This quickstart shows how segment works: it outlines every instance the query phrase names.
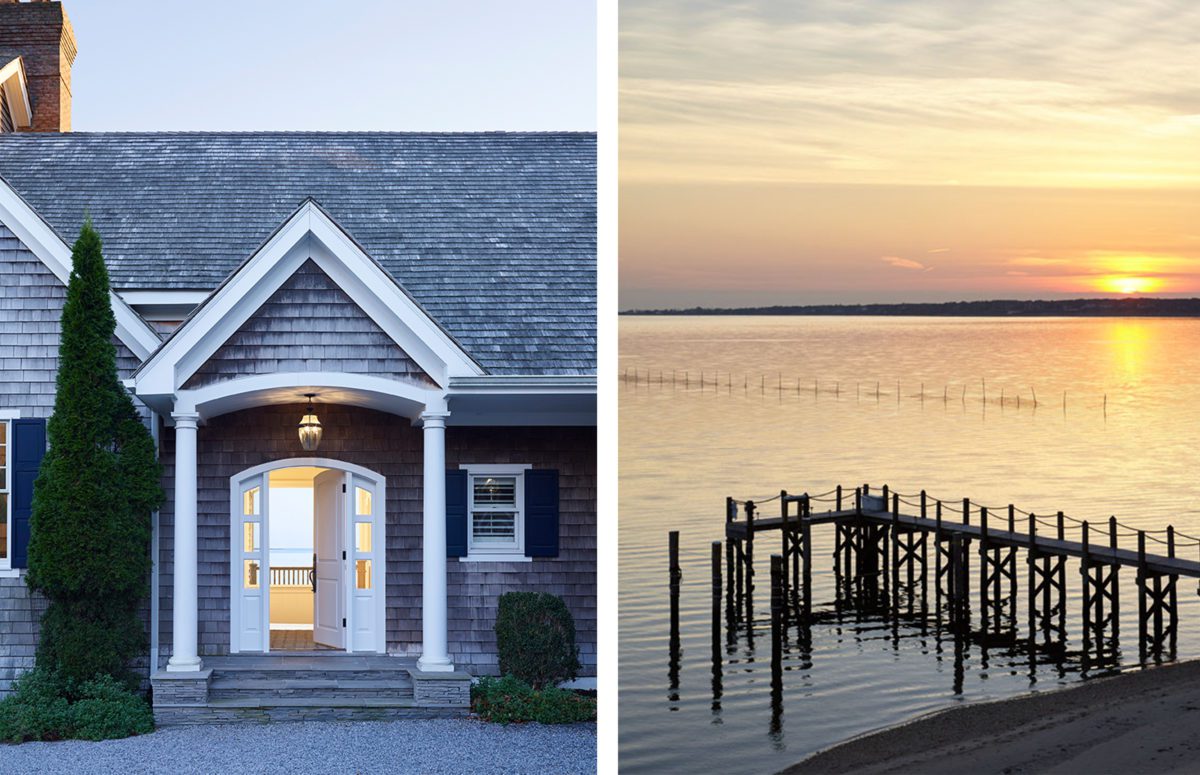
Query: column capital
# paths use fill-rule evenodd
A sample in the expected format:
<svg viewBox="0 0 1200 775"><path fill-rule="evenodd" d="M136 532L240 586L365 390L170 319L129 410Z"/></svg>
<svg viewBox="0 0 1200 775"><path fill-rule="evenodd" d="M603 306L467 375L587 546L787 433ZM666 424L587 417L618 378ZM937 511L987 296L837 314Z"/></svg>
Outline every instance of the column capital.
<svg viewBox="0 0 1200 775"><path fill-rule="evenodd" d="M419 416L425 427L444 428L446 420L451 414L447 411L424 411Z"/></svg>
<svg viewBox="0 0 1200 775"><path fill-rule="evenodd" d="M171 417L175 420L175 428L196 429L200 418L199 414L195 412L172 412Z"/></svg>

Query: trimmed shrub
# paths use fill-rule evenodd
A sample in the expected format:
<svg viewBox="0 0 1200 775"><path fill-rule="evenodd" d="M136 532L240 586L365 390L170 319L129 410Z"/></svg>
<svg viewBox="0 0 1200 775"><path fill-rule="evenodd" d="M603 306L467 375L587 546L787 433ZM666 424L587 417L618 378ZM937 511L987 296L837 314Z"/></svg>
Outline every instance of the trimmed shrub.
<svg viewBox="0 0 1200 775"><path fill-rule="evenodd" d="M568 690L553 687L537 690L514 676L506 676L501 678L483 677L472 689L472 708L483 720L503 724L529 722L556 724L596 721L596 699L585 697Z"/></svg>
<svg viewBox="0 0 1200 775"><path fill-rule="evenodd" d="M44 670L36 669L21 677L14 685L12 694L0 703L0 741L14 743L35 740L48 741L75 738L94 740L119 738L153 731L153 714L148 703L111 676L102 676L80 683L54 675Z"/></svg>
<svg viewBox="0 0 1200 775"><path fill-rule="evenodd" d="M500 596L495 628L500 672L504 675L513 675L537 689L554 686L560 682L575 679L580 667L573 619L564 602L556 596L539 592L509 592Z"/></svg>
<svg viewBox="0 0 1200 775"><path fill-rule="evenodd" d="M38 666L80 683L102 673L124 677L125 665L145 648L144 628L137 620L138 606L147 593L150 570L151 513L163 500L154 445L116 371L115 324L100 237L88 221L72 249L73 268L63 309L55 402L47 427L49 446L35 483L26 584L49 599L37 651Z"/></svg>
<svg viewBox="0 0 1200 775"><path fill-rule="evenodd" d="M114 739L153 732L153 714L150 705L141 697L128 691L121 683L109 676L99 676L81 687L79 699L71 705L72 737L90 740Z"/></svg>

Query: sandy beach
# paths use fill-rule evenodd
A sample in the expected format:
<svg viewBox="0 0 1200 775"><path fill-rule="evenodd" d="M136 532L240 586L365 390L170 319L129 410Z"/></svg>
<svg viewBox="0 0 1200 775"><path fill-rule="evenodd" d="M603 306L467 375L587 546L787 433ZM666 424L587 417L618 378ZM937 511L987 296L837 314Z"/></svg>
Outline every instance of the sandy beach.
<svg viewBox="0 0 1200 775"><path fill-rule="evenodd" d="M1200 770L1200 660L1098 679L1070 688L1001 701L957 707L842 743L788 768L785 773L1154 773L1193 773Z"/></svg>

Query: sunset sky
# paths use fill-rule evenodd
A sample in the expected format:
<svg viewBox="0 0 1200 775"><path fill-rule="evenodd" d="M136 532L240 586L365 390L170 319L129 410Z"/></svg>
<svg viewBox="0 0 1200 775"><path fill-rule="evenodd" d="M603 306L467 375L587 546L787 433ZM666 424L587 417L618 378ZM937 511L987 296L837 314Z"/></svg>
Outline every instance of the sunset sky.
<svg viewBox="0 0 1200 775"><path fill-rule="evenodd" d="M1138 293L1200 296L1200 5L1189 0L1106 2L839 1L623 0L621 7L621 307L1029 298Z"/></svg>

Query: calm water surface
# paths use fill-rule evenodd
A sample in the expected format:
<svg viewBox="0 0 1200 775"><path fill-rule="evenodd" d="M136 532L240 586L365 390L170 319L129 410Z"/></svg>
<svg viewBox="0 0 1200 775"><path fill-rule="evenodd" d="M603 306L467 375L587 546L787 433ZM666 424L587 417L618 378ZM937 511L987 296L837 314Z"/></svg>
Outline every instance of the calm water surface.
<svg viewBox="0 0 1200 775"><path fill-rule="evenodd" d="M768 555L779 541L759 538L756 622L728 645L723 630L713 662L709 545L722 537L724 498L822 490L865 482L952 500L966 497L995 509L1011 502L1024 509L1102 521L1112 513L1129 525L1200 533L1196 471L1200 469L1200 321L1147 319L743 318L621 318L621 372L640 370L642 383L621 385L620 462L620 627L621 763L623 771L773 772L839 740L947 706L1052 689L1104 671L1071 655L1060 664L1038 663L1003 648L956 647L936 626L849 615L812 626L810 648L789 647L778 703L771 702ZM667 531L682 531L682 652L673 689L668 642ZM820 611L833 611L832 528L815 528L814 602ZM1194 581L1180 580L1180 659L1200 655L1200 608ZM1127 570L1122 579L1122 668L1137 664L1135 579ZM1078 572L1069 569L1069 650L1080 649ZM1024 598L1017 617L1024 628Z"/></svg>

